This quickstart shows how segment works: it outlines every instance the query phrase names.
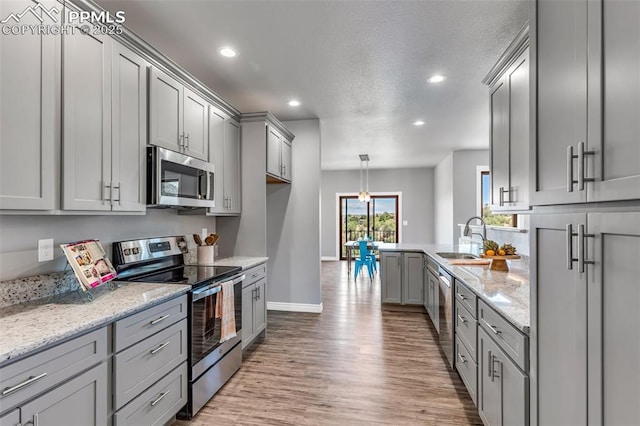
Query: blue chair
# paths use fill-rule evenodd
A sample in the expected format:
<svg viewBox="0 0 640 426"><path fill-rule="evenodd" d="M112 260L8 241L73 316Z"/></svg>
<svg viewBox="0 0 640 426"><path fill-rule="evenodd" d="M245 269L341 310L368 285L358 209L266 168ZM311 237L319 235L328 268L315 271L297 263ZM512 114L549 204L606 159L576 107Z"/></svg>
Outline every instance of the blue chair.
<svg viewBox="0 0 640 426"><path fill-rule="evenodd" d="M359 257L355 259L355 280L363 266L366 266L371 280L373 277L373 272L376 268L375 263L375 256L367 249L367 240L360 240L359 243Z"/></svg>

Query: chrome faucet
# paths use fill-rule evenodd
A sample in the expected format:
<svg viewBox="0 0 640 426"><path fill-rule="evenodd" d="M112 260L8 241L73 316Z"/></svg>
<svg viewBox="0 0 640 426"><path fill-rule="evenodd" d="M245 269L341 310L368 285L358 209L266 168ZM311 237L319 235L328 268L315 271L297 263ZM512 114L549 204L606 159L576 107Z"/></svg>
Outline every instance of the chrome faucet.
<svg viewBox="0 0 640 426"><path fill-rule="evenodd" d="M483 244L486 239L486 226L485 222L482 217L478 216L473 216L466 222L465 227L463 233L464 236L471 237L474 235L477 235L481 237L483 241ZM482 222L483 228L483 234L473 233L470 228L469 224L473 219L478 219Z"/></svg>

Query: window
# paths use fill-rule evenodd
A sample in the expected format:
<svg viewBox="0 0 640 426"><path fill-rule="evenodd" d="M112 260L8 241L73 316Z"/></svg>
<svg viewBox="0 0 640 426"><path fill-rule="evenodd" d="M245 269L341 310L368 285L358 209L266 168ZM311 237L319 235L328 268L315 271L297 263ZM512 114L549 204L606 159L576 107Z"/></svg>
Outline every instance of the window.
<svg viewBox="0 0 640 426"><path fill-rule="evenodd" d="M517 227L517 215L507 214L496 214L492 213L490 208L491 192L491 183L489 171L483 170L480 174L481 181L480 214L487 225L509 227Z"/></svg>

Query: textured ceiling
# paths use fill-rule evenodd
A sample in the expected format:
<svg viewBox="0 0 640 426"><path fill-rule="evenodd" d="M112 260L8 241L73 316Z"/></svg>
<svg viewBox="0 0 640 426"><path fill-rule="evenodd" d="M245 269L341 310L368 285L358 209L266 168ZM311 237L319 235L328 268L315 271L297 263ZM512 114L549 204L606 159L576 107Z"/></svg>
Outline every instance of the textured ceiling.
<svg viewBox="0 0 640 426"><path fill-rule="evenodd" d="M322 170L359 168L358 153L369 153L371 168L435 166L450 151L464 149L483 149L489 146L489 116L488 91L481 81L528 18L527 0L421 1L282 1L96 0L109 11L125 10L128 27L210 87L242 112L269 110L282 121L319 117L321 128ZM233 46L240 54L234 59L222 58L216 51L223 45ZM442 72L448 79L439 85L427 84L426 76ZM290 98L299 99L302 105L296 109L286 105ZM426 121L422 128L411 125L417 118Z"/></svg>

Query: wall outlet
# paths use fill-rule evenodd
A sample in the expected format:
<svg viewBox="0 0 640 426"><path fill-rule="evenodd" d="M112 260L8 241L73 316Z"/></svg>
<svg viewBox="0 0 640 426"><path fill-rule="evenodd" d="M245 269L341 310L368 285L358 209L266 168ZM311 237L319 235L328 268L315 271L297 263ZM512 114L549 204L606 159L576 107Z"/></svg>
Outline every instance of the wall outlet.
<svg viewBox="0 0 640 426"><path fill-rule="evenodd" d="M204 240L208 235L208 229L206 228L202 228L201 231L201 238L204 242Z"/></svg>
<svg viewBox="0 0 640 426"><path fill-rule="evenodd" d="M403 226L408 226L408 221L407 220L403 220Z"/></svg>
<svg viewBox="0 0 640 426"><path fill-rule="evenodd" d="M50 261L54 259L54 239L43 239L38 241L38 262Z"/></svg>

